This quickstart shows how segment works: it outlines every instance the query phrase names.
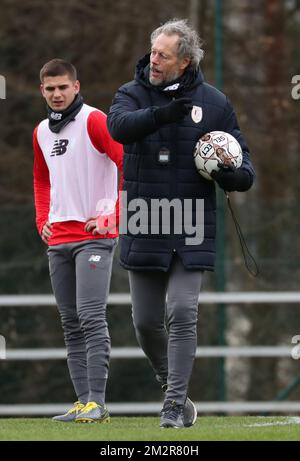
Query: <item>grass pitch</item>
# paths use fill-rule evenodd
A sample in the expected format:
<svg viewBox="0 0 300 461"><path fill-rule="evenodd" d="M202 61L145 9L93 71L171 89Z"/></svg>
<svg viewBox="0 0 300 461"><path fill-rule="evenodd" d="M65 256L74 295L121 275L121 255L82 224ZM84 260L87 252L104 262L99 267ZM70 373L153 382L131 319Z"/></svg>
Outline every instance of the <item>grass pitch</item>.
<svg viewBox="0 0 300 461"><path fill-rule="evenodd" d="M220 417L212 416L199 416L195 425L191 428L175 429L159 429L159 417L111 417L111 424L87 424L55 422L48 418L0 418L0 441L6 441L139 441L300 441L300 417L261 417L247 416L243 417L231 416Z"/></svg>

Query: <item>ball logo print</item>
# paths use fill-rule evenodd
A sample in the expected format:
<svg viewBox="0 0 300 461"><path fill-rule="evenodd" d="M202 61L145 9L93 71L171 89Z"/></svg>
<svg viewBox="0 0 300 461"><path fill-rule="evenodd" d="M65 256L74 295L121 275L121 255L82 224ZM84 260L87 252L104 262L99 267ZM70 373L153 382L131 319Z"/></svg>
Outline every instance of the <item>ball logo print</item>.
<svg viewBox="0 0 300 461"><path fill-rule="evenodd" d="M241 146L235 138L231 134L220 131L213 131L202 136L197 143L194 150L194 158L196 167L198 171L205 179L212 180L211 173L214 170L218 171L220 162L225 166L238 168L241 166L243 158Z"/></svg>

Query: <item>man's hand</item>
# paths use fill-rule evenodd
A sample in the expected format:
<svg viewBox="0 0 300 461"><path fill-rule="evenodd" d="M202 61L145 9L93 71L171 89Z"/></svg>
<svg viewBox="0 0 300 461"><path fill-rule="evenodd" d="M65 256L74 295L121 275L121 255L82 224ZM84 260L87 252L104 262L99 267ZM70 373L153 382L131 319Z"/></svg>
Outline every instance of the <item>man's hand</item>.
<svg viewBox="0 0 300 461"><path fill-rule="evenodd" d="M117 214L113 213L109 215L99 216L95 218L91 218L86 222L84 230L87 232L91 232L94 236L98 234L105 234L110 233L114 234L117 233L117 224L116 215Z"/></svg>
<svg viewBox="0 0 300 461"><path fill-rule="evenodd" d="M162 124L177 122L181 120L188 114L189 114L193 107L191 98L183 97L185 98L179 98L174 100L168 104L164 106L160 107L155 110L154 115L157 123Z"/></svg>
<svg viewBox="0 0 300 461"><path fill-rule="evenodd" d="M228 192L237 191L247 191L251 187L252 183L252 179L248 171L242 168L235 168L234 166L226 165L226 166L220 163L218 165L219 171L214 170L211 172L211 176L218 184L222 189Z"/></svg>
<svg viewBox="0 0 300 461"><path fill-rule="evenodd" d="M42 239L44 243L48 244L48 239L52 236L52 232L51 230L52 226L48 220L44 225L42 229L41 236Z"/></svg>

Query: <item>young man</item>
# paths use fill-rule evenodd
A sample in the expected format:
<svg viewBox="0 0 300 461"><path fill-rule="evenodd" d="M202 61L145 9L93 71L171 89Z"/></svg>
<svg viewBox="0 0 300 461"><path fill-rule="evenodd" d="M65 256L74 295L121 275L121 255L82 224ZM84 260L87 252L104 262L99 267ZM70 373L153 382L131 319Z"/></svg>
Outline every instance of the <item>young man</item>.
<svg viewBox="0 0 300 461"><path fill-rule="evenodd" d="M146 223L141 232L130 232L121 236L121 264L128 270L133 304L133 319L138 341L149 359L157 377L165 392L165 399L161 415L160 427L188 427L196 422L196 408L187 397L188 386L196 351L198 298L204 271L214 269L216 214L215 183L199 175L194 164L193 153L197 140L207 132L218 130L230 133L239 141L243 151L243 162L241 168L229 170L221 169L213 174L215 181L226 191L247 191L253 183L254 173L247 146L241 134L234 111L226 96L205 82L200 69L200 64L203 54L199 37L182 19L166 22L151 34L151 52L139 61L136 70L135 80L124 85L118 90L108 116L108 127L113 138L124 145L124 190L127 194L127 203L142 199L150 209L155 200L170 204L180 203L188 224L198 223L197 203L204 202L204 240L195 244L186 243L188 234L185 228L178 231L179 218L168 231L162 226L154 231L158 213L148 211ZM185 199L192 203L186 216ZM128 223L131 217L128 206ZM176 216L182 218L182 214Z"/></svg>
<svg viewBox="0 0 300 461"><path fill-rule="evenodd" d="M111 139L106 127L106 115L99 110L83 103L76 69L72 64L60 59L53 59L45 64L40 72L41 92L47 103L48 117L35 128L33 137L34 157L34 187L37 229L42 239L48 246L50 277L62 324L67 352L67 361L71 379L78 399L66 414L53 417L55 421L98 422L109 422L109 414L105 405L105 393L110 353L110 340L106 318L106 306L111 275L112 261L118 234L116 226L106 227L105 216L118 214L117 191L117 168L122 169L122 146Z"/></svg>

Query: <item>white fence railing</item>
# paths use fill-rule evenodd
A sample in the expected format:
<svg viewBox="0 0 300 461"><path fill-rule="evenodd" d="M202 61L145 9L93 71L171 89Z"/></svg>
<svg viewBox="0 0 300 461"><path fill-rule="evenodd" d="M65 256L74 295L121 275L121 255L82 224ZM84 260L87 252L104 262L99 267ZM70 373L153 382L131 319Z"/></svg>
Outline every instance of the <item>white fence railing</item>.
<svg viewBox="0 0 300 461"><path fill-rule="evenodd" d="M282 346L272 346L234 347L223 347L214 346L210 347L198 347L196 351L196 358L211 357L291 357L291 348ZM43 349L8 349L6 352L6 360L20 360L24 361L33 360L49 360L66 359L66 350L62 348L45 348ZM111 359L131 359L144 358L145 356L141 349L133 347L121 347L119 348L112 348L111 353Z"/></svg>
<svg viewBox="0 0 300 461"><path fill-rule="evenodd" d="M230 304L285 303L300 303L300 292L232 292L230 293L201 293L199 297L199 304ZM279 402L268 401L264 402L196 402L198 412L227 413L287 412L291 413L300 412L300 402ZM210 347L197 347L196 357L291 357L291 351L292 347L283 345L274 346ZM39 348L35 349L6 349L6 360L51 360L66 359L66 350L62 348ZM48 404L0 405L0 415L51 415L65 411L69 404ZM56 305L54 295L0 295L0 307L17 306L47 306ZM162 404L158 402L132 403L121 403L108 403L111 414L155 414L159 412ZM111 359L133 359L146 357L140 348L130 347L122 347L120 348L112 348ZM130 305L131 301L128 293L116 293L109 296L108 305Z"/></svg>
<svg viewBox="0 0 300 461"><path fill-rule="evenodd" d="M245 413L249 414L270 413L296 413L300 412L300 402L194 402L196 406L198 413ZM48 416L58 414L62 414L70 408L70 403L63 404L24 404L0 405L0 416ZM115 415L158 415L162 407L162 403L156 402L114 403L107 403L110 414Z"/></svg>
<svg viewBox="0 0 300 461"><path fill-rule="evenodd" d="M199 294L199 303L211 304L222 303L241 303L246 304L269 303L300 303L300 292L227 292L217 293L204 292ZM53 295L0 295L0 306L12 306L16 307L21 306L48 306L57 304ZM126 293L115 293L109 295L108 304L125 305L129 305L131 302L130 294Z"/></svg>

